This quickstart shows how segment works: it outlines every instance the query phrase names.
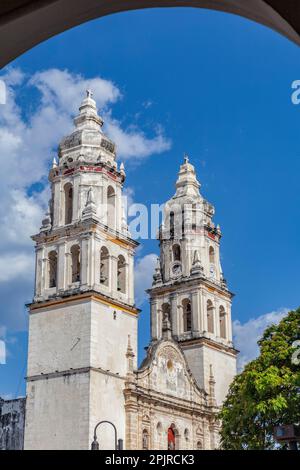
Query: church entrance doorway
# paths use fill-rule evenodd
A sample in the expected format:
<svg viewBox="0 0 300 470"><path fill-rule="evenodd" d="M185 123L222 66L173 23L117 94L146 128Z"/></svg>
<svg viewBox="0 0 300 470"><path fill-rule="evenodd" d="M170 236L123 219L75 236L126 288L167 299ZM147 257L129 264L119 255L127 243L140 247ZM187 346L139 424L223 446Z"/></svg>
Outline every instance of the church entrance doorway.
<svg viewBox="0 0 300 470"><path fill-rule="evenodd" d="M178 433L176 429L174 424L172 424L168 429L168 450L174 450L178 448Z"/></svg>

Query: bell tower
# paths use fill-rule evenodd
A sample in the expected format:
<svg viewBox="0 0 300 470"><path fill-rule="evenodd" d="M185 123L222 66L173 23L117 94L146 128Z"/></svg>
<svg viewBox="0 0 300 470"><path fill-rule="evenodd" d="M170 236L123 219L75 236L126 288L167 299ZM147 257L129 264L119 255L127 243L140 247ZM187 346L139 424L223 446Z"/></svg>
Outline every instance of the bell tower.
<svg viewBox="0 0 300 470"><path fill-rule="evenodd" d="M36 275L34 299L29 306L29 336L25 441L25 449L89 449L93 438L94 427L100 420L109 420L115 424L119 438L125 439L125 416L123 390L127 368L126 354L129 335L133 352L136 359L138 311L134 303L134 250L138 244L130 238L122 203L122 190L126 175L122 163L118 168L115 145L102 131L103 121L99 115L91 92L87 90L87 95L80 107L78 116L74 119L75 131L63 139L49 175L51 187L51 197L49 208L39 233L32 237L36 245ZM114 438L111 429L104 427L101 431L100 448L113 448Z"/></svg>
<svg viewBox="0 0 300 470"><path fill-rule="evenodd" d="M214 207L204 199L200 193L200 184L197 179L194 167L186 155L181 166L176 184L176 194L165 204L163 222L159 230L160 252L154 276L153 287L149 290L151 307L151 327L152 343L162 339L164 320L169 319L172 337L179 343L185 355L191 370L199 386L209 392L209 381L212 369L216 382L216 395L217 405L221 404L227 394L228 388L236 372L236 353L232 341L231 306L233 294L229 291L221 268L220 255L221 229L213 223Z"/></svg>

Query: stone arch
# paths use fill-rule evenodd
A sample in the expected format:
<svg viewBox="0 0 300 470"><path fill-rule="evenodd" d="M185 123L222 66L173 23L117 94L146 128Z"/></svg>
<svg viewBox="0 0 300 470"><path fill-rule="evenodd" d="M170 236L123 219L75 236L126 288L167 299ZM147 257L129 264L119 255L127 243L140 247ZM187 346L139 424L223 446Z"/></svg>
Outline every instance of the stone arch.
<svg viewBox="0 0 300 470"><path fill-rule="evenodd" d="M192 308L190 299L185 299L182 301L183 317L183 326L184 332L188 332L192 331Z"/></svg>
<svg viewBox="0 0 300 470"><path fill-rule="evenodd" d="M126 272L126 261L123 255L119 255L118 257L117 272L117 290L122 293L126 294L126 277L127 279Z"/></svg>
<svg viewBox="0 0 300 470"><path fill-rule="evenodd" d="M185 428L184 432L184 436L185 444L188 445L189 445L190 439L190 433L188 428Z"/></svg>
<svg viewBox="0 0 300 470"><path fill-rule="evenodd" d="M215 265L215 250L213 246L210 246L209 249L209 261L211 265Z"/></svg>
<svg viewBox="0 0 300 470"><path fill-rule="evenodd" d="M64 186L64 221L65 225L71 224L73 219L73 187L71 183L66 183Z"/></svg>
<svg viewBox="0 0 300 470"><path fill-rule="evenodd" d="M178 6L178 2L174 0L127 0L123 2L112 2L108 0L103 0L100 5L97 0L72 0L72 9L68 8L69 0L62 0L58 2L46 1L42 3L18 0L19 9L13 2L5 2L0 9L1 18L0 37L0 42L3 46L1 52L0 69L26 51L45 40L73 27L93 19L117 12L154 7L171 7ZM300 19L297 7L291 0L280 2L273 0L257 0L253 2L246 2L242 0L229 0L225 2L221 0L182 0L179 6L205 8L227 12L248 18L269 27L284 35L299 45L300 41ZM17 29L18 35L14 34Z"/></svg>
<svg viewBox="0 0 300 470"><path fill-rule="evenodd" d="M107 226L110 228L115 229L116 227L116 195L115 190L112 186L108 186L107 191Z"/></svg>
<svg viewBox="0 0 300 470"><path fill-rule="evenodd" d="M203 445L201 440L198 440L196 446L196 450L202 450L203 449Z"/></svg>
<svg viewBox="0 0 300 470"><path fill-rule="evenodd" d="M102 245L100 252L100 284L108 287L109 285L110 264L110 256L107 247L103 246Z"/></svg>
<svg viewBox="0 0 300 470"><path fill-rule="evenodd" d="M49 252L48 259L48 287L51 288L57 287L57 270L58 266L57 251L53 250Z"/></svg>
<svg viewBox="0 0 300 470"><path fill-rule="evenodd" d="M156 431L159 436L161 436L163 432L163 427L161 422L159 421L156 426Z"/></svg>
<svg viewBox="0 0 300 470"><path fill-rule="evenodd" d="M224 339L228 338L227 337L226 318L226 312L224 307L222 306L220 306L219 311L220 333L220 337Z"/></svg>
<svg viewBox="0 0 300 470"><path fill-rule="evenodd" d="M175 215L174 211L171 211L169 214L169 228L170 238L173 239L175 234Z"/></svg>
<svg viewBox="0 0 300 470"><path fill-rule="evenodd" d="M164 320L164 318L166 315L168 319L171 320L171 308L170 303L166 302L162 305L161 311L162 309L162 320Z"/></svg>
<svg viewBox="0 0 300 470"><path fill-rule="evenodd" d="M172 247L173 261L181 261L181 248L179 244L174 244Z"/></svg>
<svg viewBox="0 0 300 470"><path fill-rule="evenodd" d="M142 450L149 450L150 448L150 434L148 429L146 428L144 428L142 432Z"/></svg>
<svg viewBox="0 0 300 470"><path fill-rule="evenodd" d="M81 268L81 259L80 246L76 244L72 246L70 251L71 253L71 282L73 283L78 282L80 281L81 273L80 274Z"/></svg>

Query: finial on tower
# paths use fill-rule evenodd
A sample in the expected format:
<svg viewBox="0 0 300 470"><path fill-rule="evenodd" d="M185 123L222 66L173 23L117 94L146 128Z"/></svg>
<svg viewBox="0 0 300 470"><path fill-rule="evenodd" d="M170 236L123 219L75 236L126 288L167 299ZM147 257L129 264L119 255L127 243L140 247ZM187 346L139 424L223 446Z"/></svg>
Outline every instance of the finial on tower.
<svg viewBox="0 0 300 470"><path fill-rule="evenodd" d="M189 157L185 152L184 154L184 163L187 164L189 163Z"/></svg>
<svg viewBox="0 0 300 470"><path fill-rule="evenodd" d="M92 98L94 93L93 92L91 89L87 89L86 92L87 98Z"/></svg>
<svg viewBox="0 0 300 470"><path fill-rule="evenodd" d="M127 372L129 375L133 374L134 366L134 359L135 355L131 345L131 338L129 334L128 337L128 342L126 354L127 362Z"/></svg>
<svg viewBox="0 0 300 470"><path fill-rule="evenodd" d="M162 282L161 267L160 259L158 256L155 269L155 272L153 276L153 285L160 284Z"/></svg>
<svg viewBox="0 0 300 470"><path fill-rule="evenodd" d="M191 270L191 275L195 276L202 275L204 270L200 260L199 254L198 250L195 250L194 254L192 267Z"/></svg>
<svg viewBox="0 0 300 470"><path fill-rule="evenodd" d="M216 382L215 381L213 371L213 367L211 363L210 365L210 369L209 386L209 405L214 407L218 404L216 402L215 391L215 386Z"/></svg>
<svg viewBox="0 0 300 470"><path fill-rule="evenodd" d="M57 168L58 164L57 166L57 161L55 156L54 156L52 164L52 168L55 169L53 168Z"/></svg>
<svg viewBox="0 0 300 470"><path fill-rule="evenodd" d="M94 201L93 189L90 187L87 193L87 198L86 202L85 207L82 213L84 219L85 218L95 217L97 213L96 205Z"/></svg>

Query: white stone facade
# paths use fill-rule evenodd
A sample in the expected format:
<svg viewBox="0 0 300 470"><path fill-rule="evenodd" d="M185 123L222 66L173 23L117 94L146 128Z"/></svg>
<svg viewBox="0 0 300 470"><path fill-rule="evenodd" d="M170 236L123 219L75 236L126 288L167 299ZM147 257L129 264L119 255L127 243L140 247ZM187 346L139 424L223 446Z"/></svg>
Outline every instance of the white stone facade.
<svg viewBox="0 0 300 470"><path fill-rule="evenodd" d="M125 177L124 166L118 167L115 161L115 147L101 131L102 121L97 113L95 103L89 92L80 109L80 114L75 120L76 129L72 135L65 138L60 145L58 162L54 161L49 177L52 190L49 212L44 219L40 233L33 237L36 244L36 280L34 300L30 308L25 449L89 449L91 444L95 425L102 419L109 419L116 424L120 438L125 438L124 384L127 371L126 364L127 342L130 335L136 358L138 312L134 305L134 278L133 273L135 242L130 238L122 206L122 187ZM108 428L101 432L101 447L110 448L113 442Z"/></svg>
<svg viewBox="0 0 300 470"><path fill-rule="evenodd" d="M149 290L151 307L151 332L153 341L161 340L163 333L163 324L165 316L169 319L173 339L179 343L193 374L201 388L208 390L209 371L212 366L216 385L217 404L221 405L225 398L230 384L236 372L236 352L233 347L232 338L231 306L232 294L228 289L223 274L220 261L220 249L221 231L219 226L215 226L212 219L215 212L213 206L206 201L199 192L200 185L196 177L195 170L186 157L183 165L181 165L176 186L176 193L166 204L164 210L164 220L159 232L160 246L160 255L154 278L153 288Z"/></svg>
<svg viewBox="0 0 300 470"><path fill-rule="evenodd" d="M107 420L114 423L126 449L215 449L219 445L217 413L236 371L236 352L232 346L231 312L232 295L228 290L220 264L220 229L213 224L214 208L201 196L194 168L186 159L180 170L174 197L166 204L163 224L159 231L160 253L152 287L149 291L151 310L151 341L144 363L137 369L137 323L139 311L134 304L134 252L138 244L130 238L122 201L122 191L125 175L124 166L116 163L115 145L102 133L102 121L89 91L75 121L75 132L63 139L49 176L52 198L40 232L32 238L36 244L36 275L34 299L30 306L25 439L25 449L89 449L93 440L94 428L99 421ZM100 449L112 449L115 442L111 427L102 426L100 436Z"/></svg>

